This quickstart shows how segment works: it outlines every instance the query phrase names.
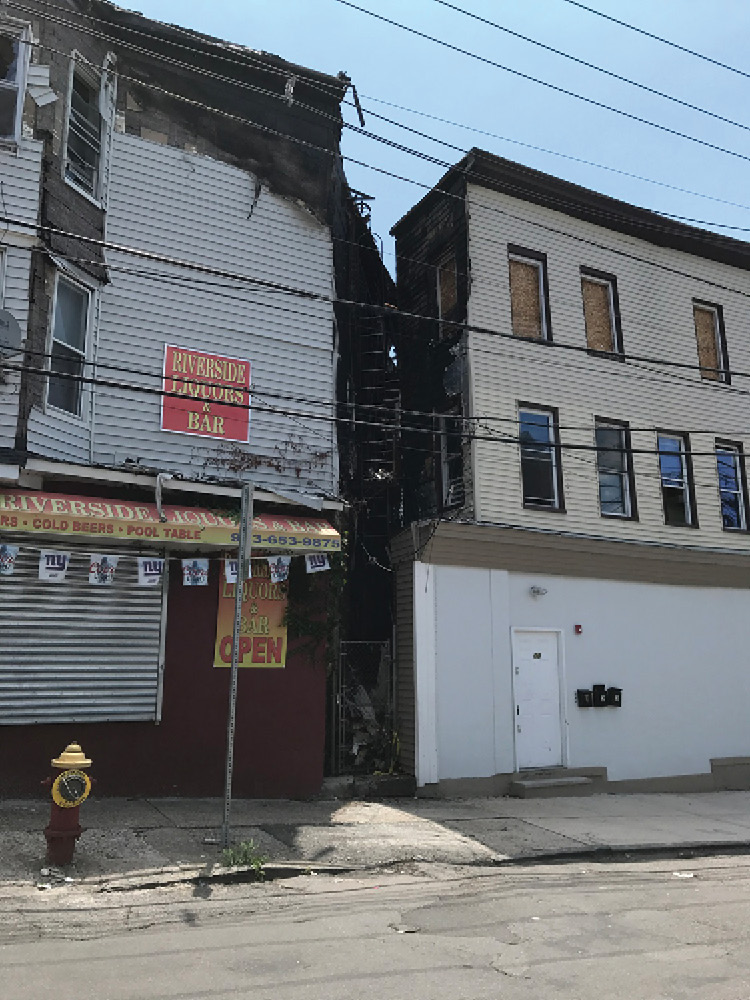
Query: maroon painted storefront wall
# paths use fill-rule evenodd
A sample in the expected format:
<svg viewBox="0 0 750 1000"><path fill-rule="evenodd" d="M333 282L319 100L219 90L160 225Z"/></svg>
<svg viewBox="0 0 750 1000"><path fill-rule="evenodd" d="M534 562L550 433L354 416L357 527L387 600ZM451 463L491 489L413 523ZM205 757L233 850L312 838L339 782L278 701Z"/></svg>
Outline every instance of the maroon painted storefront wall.
<svg viewBox="0 0 750 1000"><path fill-rule="evenodd" d="M66 724L0 727L0 746L5 763L0 774L0 796L30 796L43 793L39 784L50 772L50 762L70 741L78 741L93 762L91 776L96 778L95 795L142 796L153 795L214 796L223 794L227 714L230 670L213 668L220 561L212 560L208 587L183 587L179 559L170 568L162 723L136 723ZM323 777L326 673L323 644L313 652L309 641L290 641L285 669L241 669L239 673L233 791L236 796L306 798L318 792Z"/></svg>

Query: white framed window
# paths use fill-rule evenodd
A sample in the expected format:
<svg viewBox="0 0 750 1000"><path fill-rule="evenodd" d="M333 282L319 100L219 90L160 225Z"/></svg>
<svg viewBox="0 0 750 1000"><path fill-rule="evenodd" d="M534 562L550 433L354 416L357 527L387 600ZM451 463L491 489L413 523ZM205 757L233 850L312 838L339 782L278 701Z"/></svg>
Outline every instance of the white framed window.
<svg viewBox="0 0 750 1000"><path fill-rule="evenodd" d="M96 72L72 59L63 171L65 179L96 201L101 197L101 174L104 120L101 113L101 80Z"/></svg>
<svg viewBox="0 0 750 1000"><path fill-rule="evenodd" d="M687 435L659 433L657 439L664 516L666 525L679 526L698 526L693 493L692 472Z"/></svg>
<svg viewBox="0 0 750 1000"><path fill-rule="evenodd" d="M748 506L743 452L741 445L728 442L716 441L716 460L722 525L725 530L747 530L748 522Z"/></svg>
<svg viewBox="0 0 750 1000"><path fill-rule="evenodd" d="M439 416L440 472L441 504L443 509L460 506L464 500L463 455L463 420L458 413Z"/></svg>
<svg viewBox="0 0 750 1000"><path fill-rule="evenodd" d="M546 255L516 247L509 246L509 273L511 308L511 325L513 335L527 339L552 340L546 269Z"/></svg>
<svg viewBox="0 0 750 1000"><path fill-rule="evenodd" d="M58 273L56 282L51 325L49 371L46 402L47 406L77 417L82 415L83 408L84 386L82 381L87 357L89 318L91 302L91 290Z"/></svg>
<svg viewBox="0 0 750 1000"><path fill-rule="evenodd" d="M20 137L27 70L29 55L30 30L27 28L0 34L0 142L17 142Z"/></svg>
<svg viewBox="0 0 750 1000"><path fill-rule="evenodd" d="M597 451L597 468L600 512L603 517L631 518L635 516L635 502L629 430L628 425L623 422L597 418L595 424L595 440Z"/></svg>
<svg viewBox="0 0 750 1000"><path fill-rule="evenodd" d="M523 500L524 506L564 510L557 410L521 405L519 409L519 433Z"/></svg>

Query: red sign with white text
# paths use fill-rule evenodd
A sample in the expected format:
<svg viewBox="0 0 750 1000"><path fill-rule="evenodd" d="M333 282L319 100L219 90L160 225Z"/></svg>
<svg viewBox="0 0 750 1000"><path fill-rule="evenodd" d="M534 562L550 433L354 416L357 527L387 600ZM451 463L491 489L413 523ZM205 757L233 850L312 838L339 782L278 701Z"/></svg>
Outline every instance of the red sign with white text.
<svg viewBox="0 0 750 1000"><path fill-rule="evenodd" d="M251 367L250 361L165 345L165 351L161 425L162 430L234 441L247 442L249 438Z"/></svg>

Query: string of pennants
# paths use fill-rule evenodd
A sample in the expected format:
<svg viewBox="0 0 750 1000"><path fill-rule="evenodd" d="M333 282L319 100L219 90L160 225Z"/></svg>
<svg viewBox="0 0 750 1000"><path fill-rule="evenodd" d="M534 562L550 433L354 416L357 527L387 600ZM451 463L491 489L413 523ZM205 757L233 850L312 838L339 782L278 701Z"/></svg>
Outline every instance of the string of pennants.
<svg viewBox="0 0 750 1000"><path fill-rule="evenodd" d="M71 551L41 549L39 556L38 579L56 584L64 582L70 565ZM120 556L116 554L89 553L88 584L99 586L113 584ZM183 586L207 586L210 558L182 558ZM138 556L138 586L157 586L162 579L165 561L162 557ZM280 583L287 581L292 557L277 555L263 559L268 563L271 582ZM0 543L0 577L13 575L20 546ZM305 560L307 573L314 573L330 570L330 561L327 553L306 553ZM225 579L230 584L237 584L237 559L223 558ZM248 566L247 579L252 579L252 561Z"/></svg>

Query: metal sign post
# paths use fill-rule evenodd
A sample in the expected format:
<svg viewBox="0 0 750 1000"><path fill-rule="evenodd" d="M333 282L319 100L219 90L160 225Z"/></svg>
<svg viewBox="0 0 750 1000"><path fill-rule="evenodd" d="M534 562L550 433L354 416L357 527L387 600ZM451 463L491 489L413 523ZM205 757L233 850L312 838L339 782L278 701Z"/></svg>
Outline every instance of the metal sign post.
<svg viewBox="0 0 750 1000"><path fill-rule="evenodd" d="M229 829L234 748L236 707L238 682L238 657L242 612L242 599L247 570L251 555L253 510L254 504L254 488L252 484L244 484L242 491L237 567L237 577L235 585L235 611L233 631L229 704L227 728L226 762L223 818L221 842L224 848L229 847Z"/></svg>

